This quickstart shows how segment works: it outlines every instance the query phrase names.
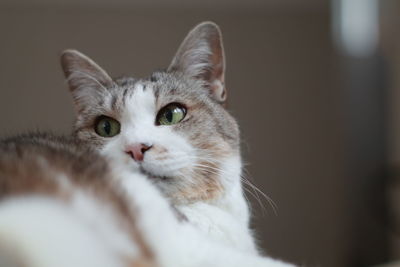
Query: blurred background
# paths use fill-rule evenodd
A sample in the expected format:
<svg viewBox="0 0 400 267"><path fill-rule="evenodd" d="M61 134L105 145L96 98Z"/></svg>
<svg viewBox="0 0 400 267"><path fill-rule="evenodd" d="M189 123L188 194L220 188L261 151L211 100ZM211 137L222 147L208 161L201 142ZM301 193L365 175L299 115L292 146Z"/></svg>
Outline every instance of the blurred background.
<svg viewBox="0 0 400 267"><path fill-rule="evenodd" d="M395 261L400 258L400 0L205 0L199 1L171 0L167 1L125 0L0 0L0 137L34 129L49 130L59 133L69 133L73 119L72 103L59 64L59 54L65 48L76 48L93 58L112 75L146 76L154 69L166 67L188 30L200 21L209 20L217 22L223 30L227 60L227 87L229 91L229 108L241 125L243 141L243 153L248 173L254 183L274 201L278 207L276 214L266 200L261 198L264 208L252 196L254 218L253 224L263 250L270 255L307 266L371 266Z"/></svg>

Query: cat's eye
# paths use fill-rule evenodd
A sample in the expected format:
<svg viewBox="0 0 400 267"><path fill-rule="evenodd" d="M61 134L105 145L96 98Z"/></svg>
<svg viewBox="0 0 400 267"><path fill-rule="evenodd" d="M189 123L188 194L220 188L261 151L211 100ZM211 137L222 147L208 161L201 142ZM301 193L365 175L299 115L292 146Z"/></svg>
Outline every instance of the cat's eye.
<svg viewBox="0 0 400 267"><path fill-rule="evenodd" d="M112 118L105 116L100 116L97 120L95 126L95 131L99 136L106 137L112 137L120 133L120 123L116 120Z"/></svg>
<svg viewBox="0 0 400 267"><path fill-rule="evenodd" d="M160 110L157 116L157 124L162 125L171 125L176 124L183 120L186 114L186 108L182 105L178 103L171 103L166 106Z"/></svg>

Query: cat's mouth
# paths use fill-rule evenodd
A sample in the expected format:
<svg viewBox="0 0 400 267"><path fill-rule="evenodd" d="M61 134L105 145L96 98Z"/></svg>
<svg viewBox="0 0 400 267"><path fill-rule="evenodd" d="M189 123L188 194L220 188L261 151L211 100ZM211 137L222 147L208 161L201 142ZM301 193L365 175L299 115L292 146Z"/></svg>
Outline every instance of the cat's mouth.
<svg viewBox="0 0 400 267"><path fill-rule="evenodd" d="M140 172L145 175L149 178L151 179L155 179L166 180L170 178L170 177L167 176L157 175L147 170L141 166L140 168Z"/></svg>

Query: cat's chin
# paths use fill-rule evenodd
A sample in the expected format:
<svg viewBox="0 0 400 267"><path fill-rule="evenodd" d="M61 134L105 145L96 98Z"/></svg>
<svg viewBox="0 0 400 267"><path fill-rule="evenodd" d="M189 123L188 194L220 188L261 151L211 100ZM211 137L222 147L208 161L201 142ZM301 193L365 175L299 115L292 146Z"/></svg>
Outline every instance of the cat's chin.
<svg viewBox="0 0 400 267"><path fill-rule="evenodd" d="M140 172L144 175L150 179L155 180L166 180L171 178L172 177L158 175L154 174L151 172L147 170L142 167L140 167Z"/></svg>

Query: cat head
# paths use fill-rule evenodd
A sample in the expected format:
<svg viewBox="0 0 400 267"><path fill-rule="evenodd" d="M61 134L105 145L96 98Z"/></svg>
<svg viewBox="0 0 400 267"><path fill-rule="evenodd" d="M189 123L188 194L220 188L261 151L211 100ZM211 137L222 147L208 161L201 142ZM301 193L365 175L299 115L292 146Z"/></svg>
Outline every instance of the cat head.
<svg viewBox="0 0 400 267"><path fill-rule="evenodd" d="M91 144L103 154L115 160L134 171L139 171L147 175L173 203L189 203L199 201L211 201L219 198L239 182L240 170L239 131L236 121L225 109L226 91L224 82L225 60L221 34L217 25L206 21L194 28L184 40L167 70L152 73L148 79L137 79L129 77L113 79L99 66L86 56L75 50L65 50L61 57L62 66L72 94L77 115L74 130L76 137Z"/></svg>

